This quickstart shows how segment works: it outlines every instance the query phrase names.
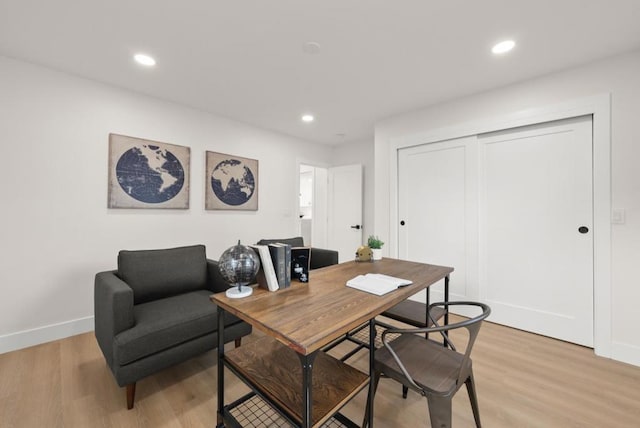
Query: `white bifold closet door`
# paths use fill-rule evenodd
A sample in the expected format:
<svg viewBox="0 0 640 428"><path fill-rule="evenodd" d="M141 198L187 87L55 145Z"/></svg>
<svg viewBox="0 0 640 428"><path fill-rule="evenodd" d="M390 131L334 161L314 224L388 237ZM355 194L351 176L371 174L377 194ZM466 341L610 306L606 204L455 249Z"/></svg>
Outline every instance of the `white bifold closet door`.
<svg viewBox="0 0 640 428"><path fill-rule="evenodd" d="M399 225L399 257L449 265L457 269L452 277L453 298L479 299L490 304L493 310L490 320L521 329L592 347L593 342L592 119L588 116L530 126L399 150L399 218L405 225Z"/></svg>

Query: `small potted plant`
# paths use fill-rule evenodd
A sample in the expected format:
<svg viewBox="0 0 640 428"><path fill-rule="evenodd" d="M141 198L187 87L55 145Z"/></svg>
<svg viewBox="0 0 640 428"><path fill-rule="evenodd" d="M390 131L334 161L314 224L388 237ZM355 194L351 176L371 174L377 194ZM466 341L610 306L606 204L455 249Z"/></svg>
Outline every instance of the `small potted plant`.
<svg viewBox="0 0 640 428"><path fill-rule="evenodd" d="M382 247L385 243L377 237L379 236L370 235L368 238L368 247L371 248L372 252L372 259L375 260L381 260L382 258Z"/></svg>

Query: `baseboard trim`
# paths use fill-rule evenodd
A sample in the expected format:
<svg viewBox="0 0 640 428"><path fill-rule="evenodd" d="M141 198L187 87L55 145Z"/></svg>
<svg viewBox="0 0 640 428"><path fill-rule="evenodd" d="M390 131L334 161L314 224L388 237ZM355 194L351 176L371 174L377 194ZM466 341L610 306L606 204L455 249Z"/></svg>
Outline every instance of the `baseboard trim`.
<svg viewBox="0 0 640 428"><path fill-rule="evenodd" d="M640 346L619 342L613 342L611 346L611 351L610 355L601 355L597 352L594 353L601 357L606 358L625 363L640 367ZM438 290L433 290L431 294L431 301L433 302L439 299L443 299L443 293ZM425 299L424 294L417 294L409 298L412 300L424 303ZM451 300L465 300L464 296L456 296L451 296ZM467 313L460 313L460 315L467 316L473 316L472 312ZM492 322L491 316L486 321Z"/></svg>
<svg viewBox="0 0 640 428"><path fill-rule="evenodd" d="M611 358L615 360L640 367L640 346L633 345L614 341L612 344Z"/></svg>
<svg viewBox="0 0 640 428"><path fill-rule="evenodd" d="M76 335L94 330L94 316L83 318L50 325L0 336L0 354L9 352Z"/></svg>
<svg viewBox="0 0 640 428"><path fill-rule="evenodd" d="M94 330L94 317L90 316L83 318L64 322L0 336L0 354L1 354L25 348L87 332ZM619 342L613 342L612 349L611 359L640 367L640 347Z"/></svg>

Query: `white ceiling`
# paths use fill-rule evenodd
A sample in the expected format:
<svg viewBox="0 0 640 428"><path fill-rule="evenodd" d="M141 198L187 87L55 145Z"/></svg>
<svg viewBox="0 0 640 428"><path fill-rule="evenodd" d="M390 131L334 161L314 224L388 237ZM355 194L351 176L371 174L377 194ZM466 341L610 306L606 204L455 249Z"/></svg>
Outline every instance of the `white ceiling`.
<svg viewBox="0 0 640 428"><path fill-rule="evenodd" d="M394 115L640 48L640 0L205 0L0 0L0 55L17 58L178 103L307 140L331 144L372 138L374 122ZM497 58L489 52L492 44L506 38L513 38L518 44L510 55ZM153 55L158 63L154 69L144 69L130 59L138 51ZM303 52L303 43L311 41L320 43L320 53L312 55ZM311 125L300 122L301 114L311 111L317 118Z"/></svg>

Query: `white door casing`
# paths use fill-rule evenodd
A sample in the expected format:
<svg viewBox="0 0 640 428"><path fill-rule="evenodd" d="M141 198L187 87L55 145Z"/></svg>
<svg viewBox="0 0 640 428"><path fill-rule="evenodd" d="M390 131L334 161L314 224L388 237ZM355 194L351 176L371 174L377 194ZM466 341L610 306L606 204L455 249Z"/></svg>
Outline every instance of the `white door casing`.
<svg viewBox="0 0 640 428"><path fill-rule="evenodd" d="M315 167L314 170L313 195L313 211L312 229L311 233L312 239L307 245L312 245L319 248L327 248L328 220L328 216L327 207L328 203L327 199L328 173L327 168Z"/></svg>
<svg viewBox="0 0 640 428"><path fill-rule="evenodd" d="M311 173L312 180L311 199L311 217L306 216L305 220L310 221L310 236L305 236L309 233L303 233L302 217L298 216L304 212L308 213L308 207L301 207L299 202L300 198L296 198L296 209L298 214L296 224L296 234L303 237L305 245L321 248L327 248L327 240L328 214L327 210L328 200L327 195L328 177L327 167L323 166L313 166L306 162L300 162L298 166L298 195L301 195L303 191L301 180L304 171ZM307 187L306 192L310 191Z"/></svg>
<svg viewBox="0 0 640 428"><path fill-rule="evenodd" d="M363 167L359 164L328 168L328 248L339 251L339 262L353 260L357 249L362 243L362 221Z"/></svg>

